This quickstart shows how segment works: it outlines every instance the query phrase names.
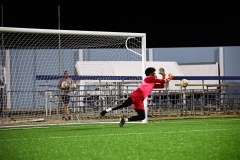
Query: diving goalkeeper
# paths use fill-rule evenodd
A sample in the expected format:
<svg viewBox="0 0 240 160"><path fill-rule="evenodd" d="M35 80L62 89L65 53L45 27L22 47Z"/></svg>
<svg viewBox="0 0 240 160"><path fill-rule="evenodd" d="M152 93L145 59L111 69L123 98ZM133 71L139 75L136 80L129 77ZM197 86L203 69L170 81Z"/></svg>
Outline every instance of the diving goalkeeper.
<svg viewBox="0 0 240 160"><path fill-rule="evenodd" d="M145 72L146 78L142 81L141 85L134 91L130 94L130 95L122 104L117 106L113 108L108 108L100 113L100 116L103 116L110 111L120 109L132 105L133 108L137 113L138 114L129 118L125 117L124 116L120 118L120 121L119 126L122 127L126 123L124 122L133 121L137 121L144 120L146 115L145 114L144 104L143 102L145 98L149 95L154 88L164 88L166 83L173 79L173 75L169 76L169 78L164 78L166 77L164 69L162 68L159 69L159 74L162 75L162 79L159 79L157 78L155 73L156 69L152 67L150 67L145 70Z"/></svg>

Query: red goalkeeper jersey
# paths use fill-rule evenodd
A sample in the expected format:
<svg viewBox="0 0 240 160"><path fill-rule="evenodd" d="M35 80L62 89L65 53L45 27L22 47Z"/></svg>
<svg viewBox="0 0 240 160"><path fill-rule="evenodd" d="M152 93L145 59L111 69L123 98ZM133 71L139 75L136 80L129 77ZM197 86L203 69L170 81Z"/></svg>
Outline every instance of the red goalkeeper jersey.
<svg viewBox="0 0 240 160"><path fill-rule="evenodd" d="M140 109L144 110L144 107L143 102L146 97L150 94L154 87L155 88L164 88L165 79L159 79L152 76L147 76L142 82L142 84L129 96L132 98L133 108L136 109Z"/></svg>

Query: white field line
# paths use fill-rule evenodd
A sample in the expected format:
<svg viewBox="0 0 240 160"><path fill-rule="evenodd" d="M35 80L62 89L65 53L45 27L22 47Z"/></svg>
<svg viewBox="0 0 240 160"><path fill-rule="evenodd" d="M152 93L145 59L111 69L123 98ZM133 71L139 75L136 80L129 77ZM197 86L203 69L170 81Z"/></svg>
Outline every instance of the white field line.
<svg viewBox="0 0 240 160"><path fill-rule="evenodd" d="M97 122L95 123L71 123L55 124L51 124L33 125L26 125L10 126L2 126L0 127L0 131L2 130L6 130L23 129L27 129L44 128L50 128L47 126L53 126L73 127L77 127L74 125L85 125L83 126L89 125L93 125L110 124L115 124L120 122ZM187 120L160 120L153 122L156 123L190 123L207 123L203 120L205 119L195 119L189 120L185 119ZM229 120L232 121L240 121L240 118L232 119L234 118L228 118L230 119L216 120L215 119L209 120L209 118L207 122L225 122ZM146 123L138 122L128 122L126 123L139 124L144 124ZM71 126L72 125L74 126Z"/></svg>

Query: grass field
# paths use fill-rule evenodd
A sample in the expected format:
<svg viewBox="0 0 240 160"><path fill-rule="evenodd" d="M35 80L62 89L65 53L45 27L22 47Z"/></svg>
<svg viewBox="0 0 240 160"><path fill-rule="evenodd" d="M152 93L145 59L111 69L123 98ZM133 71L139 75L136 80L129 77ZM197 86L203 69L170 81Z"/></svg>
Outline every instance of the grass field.
<svg viewBox="0 0 240 160"><path fill-rule="evenodd" d="M240 160L240 118L216 118L214 119L196 119L174 120L170 120L150 122L146 124L140 124L126 123L122 129L116 124L83 124L73 125L51 126L1 128L0 129L0 159L3 160L31 159L42 160L54 159L63 160L123 160L154 160L158 159L165 160L225 160Z"/></svg>

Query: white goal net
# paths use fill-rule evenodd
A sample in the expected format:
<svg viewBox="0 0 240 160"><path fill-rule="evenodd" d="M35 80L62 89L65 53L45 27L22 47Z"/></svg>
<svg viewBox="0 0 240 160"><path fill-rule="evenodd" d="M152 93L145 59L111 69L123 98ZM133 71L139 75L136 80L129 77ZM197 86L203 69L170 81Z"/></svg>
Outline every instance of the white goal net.
<svg viewBox="0 0 240 160"><path fill-rule="evenodd" d="M68 123L99 123L118 122L121 115L130 116L135 114L131 106L108 114L104 117L100 117L99 113L105 108L116 105L123 102L132 90L136 88L141 81L144 75L146 56L146 37L145 33L100 32L92 31L79 31L17 28L0 27L0 46L1 44L0 56L1 60L0 65L3 69L4 85L1 86L1 121L0 126L27 125L59 124ZM58 81L63 75L63 71L68 71L69 75L77 85L76 89L70 92L70 100L68 105L69 111L69 119L63 119L63 104L59 95L60 91L57 87ZM136 67L141 68L141 73L135 73Z"/></svg>

